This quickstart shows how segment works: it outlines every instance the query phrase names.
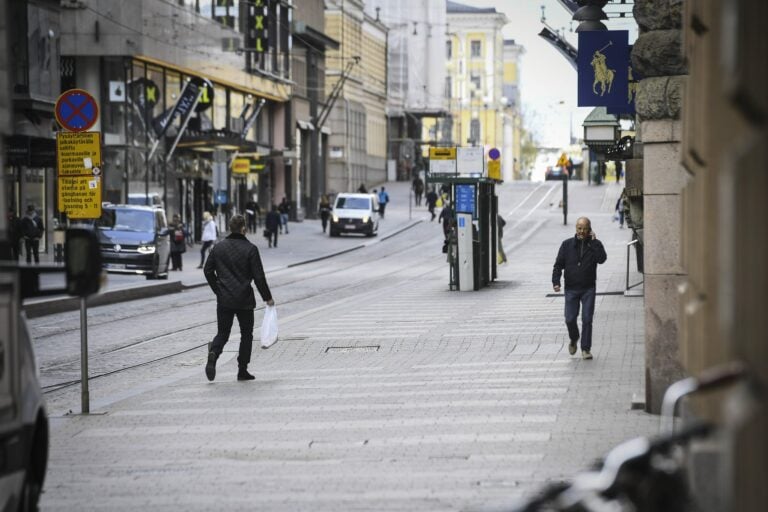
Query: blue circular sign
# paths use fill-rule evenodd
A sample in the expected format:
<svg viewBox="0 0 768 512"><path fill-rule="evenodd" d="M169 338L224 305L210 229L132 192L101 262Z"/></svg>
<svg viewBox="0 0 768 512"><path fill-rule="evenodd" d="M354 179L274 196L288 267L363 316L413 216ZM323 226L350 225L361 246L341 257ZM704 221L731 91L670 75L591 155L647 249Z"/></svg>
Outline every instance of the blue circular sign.
<svg viewBox="0 0 768 512"><path fill-rule="evenodd" d="M491 150L490 148L488 155L491 160L495 160L499 159L500 155L500 151L496 148L492 148Z"/></svg>
<svg viewBox="0 0 768 512"><path fill-rule="evenodd" d="M94 97L84 90L78 89L72 89L63 93L58 99L55 106L55 116L58 122L64 129L74 132L80 132L88 130L95 124L98 119L98 106Z"/></svg>

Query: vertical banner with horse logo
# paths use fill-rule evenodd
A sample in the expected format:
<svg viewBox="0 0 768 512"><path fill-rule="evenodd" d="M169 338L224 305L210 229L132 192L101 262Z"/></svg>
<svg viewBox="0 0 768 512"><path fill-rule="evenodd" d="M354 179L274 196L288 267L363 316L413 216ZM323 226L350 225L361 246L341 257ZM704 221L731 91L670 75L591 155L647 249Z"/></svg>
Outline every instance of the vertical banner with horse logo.
<svg viewBox="0 0 768 512"><path fill-rule="evenodd" d="M635 105L635 100L639 83L644 77L632 67L631 56L628 63L628 90L627 101L625 105L621 107L607 107L607 113L618 116L624 114L634 116L636 112ZM629 54L631 55L633 46L629 45Z"/></svg>
<svg viewBox="0 0 768 512"><path fill-rule="evenodd" d="M620 108L626 108L628 95L628 78L629 54L628 31L587 31L579 32L578 63L578 106L602 106Z"/></svg>

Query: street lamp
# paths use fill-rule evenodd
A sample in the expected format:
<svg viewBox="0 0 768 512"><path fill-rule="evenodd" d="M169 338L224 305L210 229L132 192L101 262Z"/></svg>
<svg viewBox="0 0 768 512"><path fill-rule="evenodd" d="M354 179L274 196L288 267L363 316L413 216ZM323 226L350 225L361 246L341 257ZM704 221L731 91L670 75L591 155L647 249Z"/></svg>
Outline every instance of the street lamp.
<svg viewBox="0 0 768 512"><path fill-rule="evenodd" d="M596 154L598 166L595 182L600 184L602 175L602 168L605 164L605 156L608 151L614 148L619 137L620 131L620 124L616 116L607 113L607 107L595 107L585 119L582 125L584 128L584 143L588 146L590 150ZM591 181L591 173L588 173L588 180Z"/></svg>

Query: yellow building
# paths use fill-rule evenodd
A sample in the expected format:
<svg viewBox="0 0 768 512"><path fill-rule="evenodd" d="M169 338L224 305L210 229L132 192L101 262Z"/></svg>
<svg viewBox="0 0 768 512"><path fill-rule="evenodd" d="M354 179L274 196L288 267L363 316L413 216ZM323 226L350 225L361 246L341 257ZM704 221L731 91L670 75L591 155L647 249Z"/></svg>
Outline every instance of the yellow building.
<svg viewBox="0 0 768 512"><path fill-rule="evenodd" d="M453 120L451 128L454 142L459 146L480 145L489 149L493 147L500 148L504 145L504 116L508 109L509 98L504 97L505 71L512 80L517 78L517 61L505 65L502 29L508 22L507 17L493 8L476 8L448 1L447 6L447 19L449 27L446 44L446 79L445 90Z"/></svg>

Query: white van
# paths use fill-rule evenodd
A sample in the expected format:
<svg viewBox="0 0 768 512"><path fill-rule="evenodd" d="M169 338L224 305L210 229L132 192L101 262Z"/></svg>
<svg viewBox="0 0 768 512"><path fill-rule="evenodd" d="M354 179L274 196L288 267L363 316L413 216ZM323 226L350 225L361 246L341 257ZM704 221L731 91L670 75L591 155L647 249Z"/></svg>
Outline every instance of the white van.
<svg viewBox="0 0 768 512"><path fill-rule="evenodd" d="M336 196L331 217L331 223L329 232L332 237L344 232L361 233L367 236L375 236L378 231L379 220L378 209L378 200L374 194L352 193L341 193Z"/></svg>

